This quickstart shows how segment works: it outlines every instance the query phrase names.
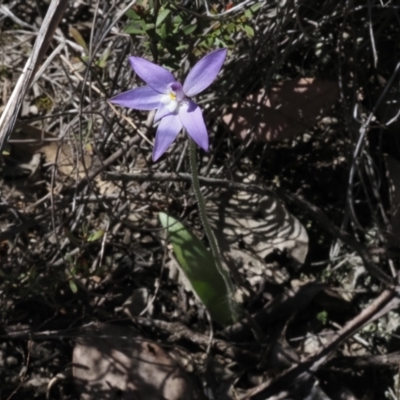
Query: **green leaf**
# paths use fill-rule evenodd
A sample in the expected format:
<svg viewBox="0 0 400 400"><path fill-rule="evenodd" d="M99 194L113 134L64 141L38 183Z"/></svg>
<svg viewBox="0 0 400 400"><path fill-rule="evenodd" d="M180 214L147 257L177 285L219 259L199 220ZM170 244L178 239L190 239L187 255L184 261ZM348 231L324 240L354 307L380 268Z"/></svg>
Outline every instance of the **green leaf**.
<svg viewBox="0 0 400 400"><path fill-rule="evenodd" d="M104 230L100 229L100 230L95 232L88 236L87 241L88 242L92 242L96 241L100 239L104 236L105 232Z"/></svg>
<svg viewBox="0 0 400 400"><path fill-rule="evenodd" d="M111 47L107 47L103 53L100 59L97 63L97 65L101 68L105 68L107 64L107 60L109 57L111 53ZM91 129L89 130L88 128L89 132Z"/></svg>
<svg viewBox="0 0 400 400"><path fill-rule="evenodd" d="M167 26L166 24L162 24L160 28L158 29L158 33L160 36L162 40L168 39L167 38Z"/></svg>
<svg viewBox="0 0 400 400"><path fill-rule="evenodd" d="M145 26L144 30L146 31L151 30L155 28L155 24L153 23L147 23Z"/></svg>
<svg viewBox="0 0 400 400"><path fill-rule="evenodd" d="M233 293L220 273L217 268L212 254L208 251L200 240L184 227L184 225L172 217L164 213L160 213L159 218L162 225L168 232L168 239L172 244L175 256L180 266L198 297L202 302L209 312L213 320L222 325L227 325L238 320L238 309L234 307L233 300Z"/></svg>
<svg viewBox="0 0 400 400"><path fill-rule="evenodd" d="M143 19L132 9L131 9L127 11L126 14L129 18L134 20L138 20Z"/></svg>
<svg viewBox="0 0 400 400"><path fill-rule="evenodd" d="M88 48L86 43L80 32L75 28L71 26L69 28L69 32L77 44L79 44L88 54Z"/></svg>
<svg viewBox="0 0 400 400"><path fill-rule="evenodd" d="M254 30L251 26L247 25L243 25L243 28L249 38L253 38L254 36Z"/></svg>
<svg viewBox="0 0 400 400"><path fill-rule="evenodd" d="M132 34L136 35L141 34L146 34L137 22L130 22L124 29L124 33Z"/></svg>
<svg viewBox="0 0 400 400"><path fill-rule="evenodd" d="M181 15L178 14L174 19L174 21L173 21L175 25L179 25L182 24L183 20L181 16Z"/></svg>
<svg viewBox="0 0 400 400"><path fill-rule="evenodd" d="M187 48L187 44L183 44L179 46L175 49L179 51L184 50Z"/></svg>
<svg viewBox="0 0 400 400"><path fill-rule="evenodd" d="M172 10L167 9L163 9L158 15L157 17L156 24L157 27L163 23L166 18L167 18L171 11Z"/></svg>
<svg viewBox="0 0 400 400"><path fill-rule="evenodd" d="M209 48L213 46L214 40L214 39L212 36L206 39L206 43Z"/></svg>
<svg viewBox="0 0 400 400"><path fill-rule="evenodd" d="M257 3L253 5L250 8L250 10L254 13L259 10L262 6L264 4L260 3Z"/></svg>
<svg viewBox="0 0 400 400"><path fill-rule="evenodd" d="M189 35L193 33L196 29L197 28L197 24L191 24L187 26L182 29L182 30L184 34L185 35Z"/></svg>
<svg viewBox="0 0 400 400"><path fill-rule="evenodd" d="M226 28L227 32L230 34L234 33L235 31L236 33L236 24L234 23L229 23Z"/></svg>
<svg viewBox="0 0 400 400"><path fill-rule="evenodd" d="M71 290L75 295L78 291L78 287L77 286L73 280L69 280L69 285Z"/></svg>
<svg viewBox="0 0 400 400"><path fill-rule="evenodd" d="M328 312L326 311L322 311L318 313L316 317L323 325L326 325L328 321Z"/></svg>

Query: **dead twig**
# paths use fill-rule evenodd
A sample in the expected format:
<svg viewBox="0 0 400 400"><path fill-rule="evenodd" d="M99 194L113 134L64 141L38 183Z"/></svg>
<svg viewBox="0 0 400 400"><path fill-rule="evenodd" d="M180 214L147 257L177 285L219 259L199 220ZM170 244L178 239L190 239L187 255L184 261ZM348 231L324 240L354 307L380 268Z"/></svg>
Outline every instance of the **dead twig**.
<svg viewBox="0 0 400 400"><path fill-rule="evenodd" d="M315 372L330 359L334 351L350 337L356 333L359 329L376 319L399 307L400 299L397 295L397 291L393 289L387 289L380 294L373 302L345 325L331 341L316 355L285 372L277 379L273 383L266 382L249 391L242 400L259 400L267 398L283 391L284 390L286 394L292 390L298 391L303 385L309 385L313 378L313 373Z"/></svg>

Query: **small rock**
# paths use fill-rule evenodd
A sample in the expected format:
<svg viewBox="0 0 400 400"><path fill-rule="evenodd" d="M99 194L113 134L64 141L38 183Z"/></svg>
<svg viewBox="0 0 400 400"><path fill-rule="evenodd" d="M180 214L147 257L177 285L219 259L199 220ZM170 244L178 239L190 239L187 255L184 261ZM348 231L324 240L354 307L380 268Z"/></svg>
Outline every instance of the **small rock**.
<svg viewBox="0 0 400 400"><path fill-rule="evenodd" d="M29 113L33 115L37 115L39 112L38 107L35 105L31 105L29 108Z"/></svg>

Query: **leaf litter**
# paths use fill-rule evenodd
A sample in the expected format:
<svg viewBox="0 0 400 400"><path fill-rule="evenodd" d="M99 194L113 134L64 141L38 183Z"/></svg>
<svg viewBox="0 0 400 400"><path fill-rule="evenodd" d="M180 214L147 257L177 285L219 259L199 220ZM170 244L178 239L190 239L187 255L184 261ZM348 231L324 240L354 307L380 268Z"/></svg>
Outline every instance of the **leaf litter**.
<svg viewBox="0 0 400 400"><path fill-rule="evenodd" d="M172 274L171 257L162 240L157 216L161 210L180 218L206 246L190 189L184 137L179 137L171 151L156 164L150 162L152 148L134 129L151 139L154 132L151 122L141 112L127 112L122 119L107 105L106 99L132 86L133 77L125 58L132 53L150 56L147 38L122 33L128 22L121 10L130 5L124 1L98 7L82 0L67 8L43 61L50 60L24 98L24 106L0 165L0 275L1 329L0 358L0 398L124 398L144 391L146 398L204 398L227 399L330 398L397 399L398 304L395 279L389 286L380 274L372 274L368 261L388 277L396 276L398 267L397 241L390 239L396 230L398 141L393 132L397 110L390 109L390 119L372 115L398 96L396 45L399 32L396 8L376 1L372 17L365 6L350 11L359 17L351 20L339 3L297 8L286 2L262 3L251 23L254 37L244 37L240 30L229 33L234 42L215 92L200 99L211 134L212 152L200 153L202 184L227 265L235 282L237 295L247 312L238 323L224 328L216 324L211 326L201 302ZM1 108L5 106L28 58L42 20L33 1L1 7ZM208 19L197 19L196 13L207 14L206 1L182 5L199 30ZM231 134L221 123L223 109L238 121ZM232 18L240 16L241 7L216 6L209 14L230 11ZM159 24L169 24L177 11L173 6ZM174 65L173 55L158 50L161 59ZM373 46L381 46L381 40L394 51L378 48L376 65ZM216 39L211 26L207 40ZM69 26L80 32L71 38ZM196 55L184 68L201 57ZM358 45L355 61L354 44Z"/></svg>

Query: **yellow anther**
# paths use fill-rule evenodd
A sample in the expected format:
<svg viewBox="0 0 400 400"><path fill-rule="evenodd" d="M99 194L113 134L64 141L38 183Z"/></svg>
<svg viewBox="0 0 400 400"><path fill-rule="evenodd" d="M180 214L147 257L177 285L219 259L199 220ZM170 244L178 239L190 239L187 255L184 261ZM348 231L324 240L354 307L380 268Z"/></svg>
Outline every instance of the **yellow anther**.
<svg viewBox="0 0 400 400"><path fill-rule="evenodd" d="M170 94L169 94L171 99L174 100L176 100L176 94L174 92L170 92Z"/></svg>

